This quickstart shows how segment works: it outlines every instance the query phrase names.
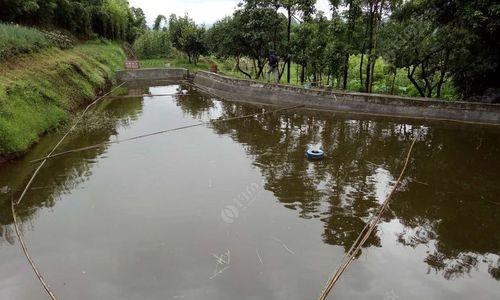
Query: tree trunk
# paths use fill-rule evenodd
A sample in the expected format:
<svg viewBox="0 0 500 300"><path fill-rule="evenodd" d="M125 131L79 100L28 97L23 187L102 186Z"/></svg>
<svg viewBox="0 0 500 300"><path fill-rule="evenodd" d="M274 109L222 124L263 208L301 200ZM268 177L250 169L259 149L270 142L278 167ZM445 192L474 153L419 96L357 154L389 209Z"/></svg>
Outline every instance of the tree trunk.
<svg viewBox="0 0 500 300"><path fill-rule="evenodd" d="M240 64L240 56L237 56L237 62L236 66L238 71L242 73L250 79L251 79L251 75L241 69Z"/></svg>
<svg viewBox="0 0 500 300"><path fill-rule="evenodd" d="M342 89L345 90L347 89L348 74L349 62L349 53L346 53L344 60L343 73L343 78Z"/></svg>
<svg viewBox="0 0 500 300"><path fill-rule="evenodd" d="M368 50L367 54L368 58L366 69L365 90L367 92L371 92L372 82L372 66L374 63L374 51L375 43L374 45L375 39L374 41L375 35L375 27L376 13L378 9L378 4L377 0L373 1L370 1L370 8L368 22L369 26L368 33ZM375 4L372 2L377 2Z"/></svg>
<svg viewBox="0 0 500 300"><path fill-rule="evenodd" d="M359 71L360 87L361 85L360 91L363 91L363 81L364 83L363 74L363 70L364 58L366 47L366 38L368 34L369 26L369 22L367 22L366 24L365 33L364 37L365 36L362 47L361 52L361 57Z"/></svg>
<svg viewBox="0 0 500 300"><path fill-rule="evenodd" d="M371 70L371 83L370 87L369 92L372 93L373 87L373 85L374 71L377 59L376 55L372 63Z"/></svg>
<svg viewBox="0 0 500 300"><path fill-rule="evenodd" d="M305 66L303 63L301 66L301 71L300 80L301 84L304 84L305 78Z"/></svg>
<svg viewBox="0 0 500 300"><path fill-rule="evenodd" d="M264 64L259 60L261 59L257 59L257 63L258 71L256 77L256 79L259 79L261 76L263 72Z"/></svg>
<svg viewBox="0 0 500 300"><path fill-rule="evenodd" d="M427 72L425 63L422 63L421 66L422 73L422 77L424 81L425 85L425 88L424 92L426 92L426 97L432 97L432 92L433 88L429 80Z"/></svg>
<svg viewBox="0 0 500 300"><path fill-rule="evenodd" d="M363 91L363 67L364 53L365 49L364 48L364 44L361 53L361 55L359 71L359 76L361 88L361 91Z"/></svg>
<svg viewBox="0 0 500 300"><path fill-rule="evenodd" d="M394 71L392 82L391 87L391 95L394 95L395 83L396 76L397 72L397 67Z"/></svg>
<svg viewBox="0 0 500 300"><path fill-rule="evenodd" d="M285 61L282 67L280 72L279 70L279 73L278 82L280 82L283 74L284 74L284 70L287 65L287 64ZM289 73L288 76L290 75Z"/></svg>
<svg viewBox="0 0 500 300"><path fill-rule="evenodd" d="M287 8L288 15L287 34L288 50L289 52L289 50L291 46L291 27L292 15L290 3ZM286 65L287 63L287 83L290 83L291 77L291 57L289 53L287 52Z"/></svg>
<svg viewBox="0 0 500 300"><path fill-rule="evenodd" d="M445 56L442 67L441 68L440 77L437 86L437 92L436 97L439 98L441 97L442 85L444 84L445 80L449 57L449 51L446 51Z"/></svg>
<svg viewBox="0 0 500 300"><path fill-rule="evenodd" d="M355 13L355 8L353 7L352 0L348 1L349 9L349 18L348 23L349 21L347 36L347 43L348 47L350 46L355 25L356 16ZM350 52L349 50L346 50L345 57L344 56L343 74L343 78L342 89L345 90L347 89L348 75Z"/></svg>
<svg viewBox="0 0 500 300"><path fill-rule="evenodd" d="M370 0L369 16L367 21L368 23L368 33L367 40L368 38L367 51L367 58L366 73L366 77L364 86L364 90L365 92L369 92L370 91L371 81L371 68L372 58L373 44L374 24L373 23L374 19L373 4Z"/></svg>
<svg viewBox="0 0 500 300"><path fill-rule="evenodd" d="M407 70L408 74L407 75L408 78L416 88L419 93L421 97L425 97L425 94L421 87L420 87L416 81L413 76L415 71L417 67L418 66L414 66L412 67L408 67ZM414 68L411 71L410 73L410 68Z"/></svg>

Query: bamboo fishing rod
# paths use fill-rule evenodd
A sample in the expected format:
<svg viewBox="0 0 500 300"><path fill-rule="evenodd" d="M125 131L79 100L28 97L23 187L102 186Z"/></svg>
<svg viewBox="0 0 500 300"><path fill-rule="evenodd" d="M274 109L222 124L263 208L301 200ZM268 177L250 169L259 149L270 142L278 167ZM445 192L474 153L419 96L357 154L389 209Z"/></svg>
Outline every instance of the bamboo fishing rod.
<svg viewBox="0 0 500 300"><path fill-rule="evenodd" d="M413 140L408 151L405 162L397 181L384 201L380 206L378 212L371 219L363 229L349 250L348 250L336 272L331 275L319 297L318 300L325 300L342 275L353 261L361 249L373 232L375 228L380 221L383 214L389 205L390 202L393 195L399 186L407 167L415 144L421 132L418 131Z"/></svg>
<svg viewBox="0 0 500 300"><path fill-rule="evenodd" d="M57 299L50 287L45 281L41 273L36 266L24 241L22 237L17 218L16 208L21 202L25 196L31 185L38 174L47 161L47 159L43 159L41 163L35 170L25 187L21 194L16 202L12 198L11 203L11 209L16 235L20 243L22 250L24 254L35 274L37 278L48 295L50 299L55 300ZM94 100L92 103L88 104L82 113L77 118L73 125L69 129L52 149L49 153L48 157L49 156L54 153L57 149L63 142L66 138L77 126L81 121L86 113L96 104L101 100L125 84L127 82L123 82L108 92Z"/></svg>

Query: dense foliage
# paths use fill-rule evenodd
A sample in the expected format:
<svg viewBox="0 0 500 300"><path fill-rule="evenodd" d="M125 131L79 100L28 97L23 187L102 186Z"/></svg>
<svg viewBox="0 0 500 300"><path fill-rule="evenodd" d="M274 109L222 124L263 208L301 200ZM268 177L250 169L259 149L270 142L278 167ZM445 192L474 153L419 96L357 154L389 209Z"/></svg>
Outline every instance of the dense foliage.
<svg viewBox="0 0 500 300"><path fill-rule="evenodd" d="M275 50L280 57L280 76L286 73L286 81L290 82L294 62L301 83L326 84L335 88L416 96L491 102L500 102L500 43L498 38L500 25L500 4L492 0L421 0L417 1L387 0L331 0L331 19L320 12L316 12L313 1L245 0L233 15L217 22L207 31L207 45L211 53L221 58L234 58L237 69L248 77L253 76L260 78L270 50ZM239 61L243 59L250 59L254 66L251 72L241 70Z"/></svg>
<svg viewBox="0 0 500 300"><path fill-rule="evenodd" d="M169 37L168 32L164 31L147 31L138 38L135 42L133 46L134 51L138 58L143 59L165 58L172 54L172 49Z"/></svg>
<svg viewBox="0 0 500 300"><path fill-rule="evenodd" d="M186 54L190 62L197 64L200 55L208 54L205 41L205 28L196 25L194 21L187 16L182 17L178 17L174 14L170 16L168 30L172 45L178 50Z"/></svg>
<svg viewBox="0 0 500 300"><path fill-rule="evenodd" d="M95 35L111 39L115 39L126 40L131 42L146 30L146 23L144 14L142 9L130 8L127 0L0 0L0 21L7 22L13 22L28 25L35 25L43 27L54 27L66 29L74 34L85 38L89 38Z"/></svg>
<svg viewBox="0 0 500 300"><path fill-rule="evenodd" d="M38 30L15 25L1 24L0 22L0 61L9 59L19 54L26 53L36 52L47 47L51 46L51 42L46 37L43 33Z"/></svg>
<svg viewBox="0 0 500 300"><path fill-rule="evenodd" d="M5 24L0 23L0 62L11 59L21 54L25 54L38 52L50 47L56 47L60 49L67 49L72 47L75 43L72 37L60 32L54 31L46 31L17 25Z"/></svg>
<svg viewBox="0 0 500 300"><path fill-rule="evenodd" d="M126 0L0 0L0 21L64 28L80 36L91 37L95 35L134 43L134 48L140 58L160 58L170 56L174 48L185 55L190 63L197 64L201 55L211 55L234 63L234 69L246 77L263 78L270 52L274 51L279 57L279 76L282 81L357 91L476 101L500 102L500 39L500 4L492 0L330 0L331 10L327 12L317 12L314 0L242 0L235 12L208 28L198 25L188 16L158 15L152 29L148 29L141 9L130 8Z"/></svg>

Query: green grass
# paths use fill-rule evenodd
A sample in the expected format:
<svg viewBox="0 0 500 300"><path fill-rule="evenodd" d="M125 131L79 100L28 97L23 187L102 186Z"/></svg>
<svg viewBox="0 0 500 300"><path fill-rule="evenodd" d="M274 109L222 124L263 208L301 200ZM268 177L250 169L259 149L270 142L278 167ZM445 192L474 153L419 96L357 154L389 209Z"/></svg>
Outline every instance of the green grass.
<svg viewBox="0 0 500 300"><path fill-rule="evenodd" d="M4 154L26 150L36 141L41 134L70 119L72 112L95 97L97 91L104 88L114 76L115 70L120 68L124 59L124 55L119 45L105 42L89 42L68 50L62 50L55 48L48 48L39 53L19 56L16 60L0 64L0 154Z"/></svg>
<svg viewBox="0 0 500 300"><path fill-rule="evenodd" d="M20 26L0 23L0 61L4 61L12 58L20 54L37 52L49 47L52 46L52 42L40 31L36 29Z"/></svg>

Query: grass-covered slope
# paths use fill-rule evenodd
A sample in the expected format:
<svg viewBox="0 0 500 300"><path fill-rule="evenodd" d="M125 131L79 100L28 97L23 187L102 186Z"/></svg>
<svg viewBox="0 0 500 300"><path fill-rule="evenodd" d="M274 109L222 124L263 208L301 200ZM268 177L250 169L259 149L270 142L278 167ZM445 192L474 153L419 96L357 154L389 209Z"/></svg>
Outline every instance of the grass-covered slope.
<svg viewBox="0 0 500 300"><path fill-rule="evenodd" d="M36 141L41 134L69 119L73 111L95 97L96 92L104 87L114 76L115 70L121 67L124 59L124 54L119 45L105 42L90 42L65 51L55 48L49 48L38 53L20 56L13 61L0 63L0 155L26 150L32 144Z"/></svg>
<svg viewBox="0 0 500 300"><path fill-rule="evenodd" d="M44 49L52 46L56 46L46 33L41 32L37 29L11 24L6 24L0 23L0 62L13 58L20 54L33 53L38 52Z"/></svg>

